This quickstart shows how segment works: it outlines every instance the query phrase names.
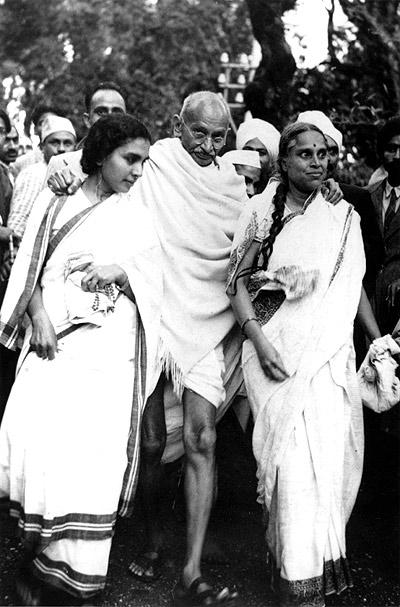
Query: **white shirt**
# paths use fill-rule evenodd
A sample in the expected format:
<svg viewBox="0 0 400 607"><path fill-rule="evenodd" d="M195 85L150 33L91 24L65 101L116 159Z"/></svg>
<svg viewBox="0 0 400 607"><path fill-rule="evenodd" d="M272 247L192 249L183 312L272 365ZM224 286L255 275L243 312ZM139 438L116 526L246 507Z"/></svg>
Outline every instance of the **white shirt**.
<svg viewBox="0 0 400 607"><path fill-rule="evenodd" d="M43 161L28 166L19 173L16 179L10 206L10 210L7 222L7 226L11 228L18 236L23 237L30 212L37 197L42 190L46 185L45 179L47 168L47 164Z"/></svg>

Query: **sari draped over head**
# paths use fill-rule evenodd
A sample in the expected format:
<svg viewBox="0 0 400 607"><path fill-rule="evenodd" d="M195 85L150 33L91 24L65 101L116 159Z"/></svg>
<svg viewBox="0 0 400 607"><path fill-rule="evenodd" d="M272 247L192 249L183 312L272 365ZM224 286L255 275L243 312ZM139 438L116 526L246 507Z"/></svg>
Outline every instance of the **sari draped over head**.
<svg viewBox="0 0 400 607"><path fill-rule="evenodd" d="M0 315L1 342L13 348L19 339L24 339L18 372L7 406L0 431L0 496L9 496L23 539L36 552L32 572L40 579L82 598L90 596L104 587L112 538L118 510L124 516L132 511L138 473L141 420L146 398L154 390L162 283L159 241L148 210L125 195L116 194L92 206L81 189L72 196L56 198L46 189L36 201L10 277L9 285ZM42 360L29 347L31 328L22 320L36 283L41 285L43 304L58 337L58 349L54 360ZM117 264L124 269L135 298L135 303L114 285L99 295L83 292L80 287L82 268L89 262L101 265Z"/></svg>
<svg viewBox="0 0 400 607"><path fill-rule="evenodd" d="M145 163L143 175L131 191L134 200L140 200L151 210L156 223L163 255L163 286L159 355L160 366L172 380L177 399L168 391L166 416L168 439L164 460L169 461L182 455L182 408L178 405L183 389L183 377L205 356L223 341L226 371L224 377L227 404L239 381L238 366L241 341L225 289L226 276L233 236L237 221L247 199L244 179L238 176L232 165L221 161L206 167L200 167L183 147L179 138L166 138L150 147L150 160ZM223 412L223 406L218 412L219 418Z"/></svg>
<svg viewBox="0 0 400 607"><path fill-rule="evenodd" d="M312 276L311 288L303 290L299 297L282 297L277 306L275 298L259 307L263 333L279 352L289 376L283 383L270 380L262 370L255 348L250 340L244 341L242 359L243 373L254 420L253 448L257 463L258 498L268 513L267 543L280 577L280 588L285 604L324 605L324 594L339 592L351 584L346 558L345 527L353 507L361 478L363 451L362 407L356 378L354 351L352 343L353 321L358 308L365 265L359 218L350 205L343 201L334 206L325 201L321 193L317 192L306 201L302 211L285 215L282 231L277 235L268 264L266 283L280 277L281 285L274 286L285 291L285 282L290 274ZM254 197L239 222L233 245L228 283L232 284L239 264L254 240L262 242L272 225L273 198L278 182L271 182L263 194Z"/></svg>

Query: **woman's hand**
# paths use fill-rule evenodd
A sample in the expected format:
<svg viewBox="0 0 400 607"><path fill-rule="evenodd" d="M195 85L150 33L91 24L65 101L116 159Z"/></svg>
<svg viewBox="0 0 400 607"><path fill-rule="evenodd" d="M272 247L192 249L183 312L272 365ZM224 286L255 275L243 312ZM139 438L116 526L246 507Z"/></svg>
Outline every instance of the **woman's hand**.
<svg viewBox="0 0 400 607"><path fill-rule="evenodd" d="M43 359L53 360L57 351L57 339L55 330L47 314L44 309L43 309L32 317L32 335L30 340L30 344L33 350L36 352L37 356Z"/></svg>
<svg viewBox="0 0 400 607"><path fill-rule="evenodd" d="M126 272L117 264L105 265L91 265L86 269L87 273L81 282L82 290L87 291L94 292L98 289L102 289L109 284L114 283L120 287L123 287L126 283L128 279Z"/></svg>
<svg viewBox="0 0 400 607"><path fill-rule="evenodd" d="M288 378L289 376L285 368L281 358L278 352L272 344L263 336L263 337L254 344L261 366L266 376L273 380L281 382Z"/></svg>

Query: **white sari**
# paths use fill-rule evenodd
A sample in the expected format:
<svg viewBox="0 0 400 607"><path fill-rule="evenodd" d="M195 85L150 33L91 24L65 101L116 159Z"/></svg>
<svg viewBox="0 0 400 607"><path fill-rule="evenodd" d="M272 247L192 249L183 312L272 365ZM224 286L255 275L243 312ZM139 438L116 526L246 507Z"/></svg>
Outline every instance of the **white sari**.
<svg viewBox="0 0 400 607"><path fill-rule="evenodd" d="M114 195L92 208L81 189L58 208L48 229L50 246L63 227L83 212L82 220L75 223L49 256L41 249L37 256L34 251L52 195L46 191L40 197L18 254L1 314L2 338L10 340L15 314L31 276L39 276L44 306L59 337L58 350L53 361L43 360L29 350L30 330L26 333L19 371L9 399L0 432L0 496L10 496L13 514L19 517L19 525L23 539L36 553L32 570L38 578L83 599L104 588L112 537L120 498L120 513L125 514L131 510L137 480L141 416L146 398L154 388L160 302L162 287L158 239L147 210L123 195ZM68 295L66 271L71 264L89 259L98 264L118 264L124 268L135 296L136 304L120 291L112 310L80 319L75 316L81 304L81 293ZM36 257L43 260L35 272L26 269Z"/></svg>
<svg viewBox="0 0 400 607"><path fill-rule="evenodd" d="M311 292L298 299L286 298L276 310L269 310L266 304L263 332L280 354L290 378L281 383L268 379L262 369L252 342L246 339L243 347L242 364L247 391L254 418L253 448L258 467L258 498L268 512L267 544L279 577L280 590L285 604L324 605L324 594L342 591L351 584L346 558L345 527L353 507L361 478L363 451L362 409L355 372L355 360L352 339L353 322L359 302L365 263L358 216L345 201L332 207L319 192L306 202L302 212L288 215L275 241L267 269L272 273L280 268L294 266L304 272L316 272L317 279ZM263 194L252 199L251 206L240 220L233 247L230 276L231 281L242 258L254 240L263 241L272 223L272 200L277 184L273 181Z"/></svg>

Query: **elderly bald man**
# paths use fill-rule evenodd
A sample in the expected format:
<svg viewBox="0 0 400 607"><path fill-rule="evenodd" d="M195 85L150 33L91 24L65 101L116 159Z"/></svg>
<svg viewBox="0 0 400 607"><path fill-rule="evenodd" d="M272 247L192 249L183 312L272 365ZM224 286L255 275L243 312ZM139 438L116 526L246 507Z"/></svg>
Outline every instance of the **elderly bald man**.
<svg viewBox="0 0 400 607"><path fill-rule="evenodd" d="M187 511L187 541L186 556L181 579L174 591L177 603L202 594L204 604L214 604L230 595L226 588L222 596L201 580L200 561L211 508L214 482L214 461L217 413L226 401L224 378L232 373L227 367L225 339L236 324L224 290L232 238L236 222L247 198L244 180L237 175L232 164L220 161L216 156L224 145L229 126L229 110L223 99L214 93L204 91L191 94L184 102L180 114L173 117L173 137L159 141L150 150L150 160L143 174L144 183L132 192L133 198L141 197L154 212L164 257L164 292L161 327L159 365L163 370L154 393L147 403L143 421L141 479L150 533L148 550L131 565L132 573L147 581L156 575L161 541L157 512L160 465L166 438L163 396L166 377L172 378L174 390L183 404L183 439L185 451L185 491ZM239 354L240 344L237 340L236 349Z"/></svg>
<svg viewBox="0 0 400 607"><path fill-rule="evenodd" d="M169 437L179 436L182 425L185 457L185 491L187 511L186 554L182 574L173 594L176 604L214 605L234 599L237 594L226 588L219 592L201 578L200 561L213 498L216 431L216 421L235 390L234 369L238 368L240 353L240 340L234 338L236 325L225 290L230 252L236 222L247 199L244 179L237 175L232 164L218 159L217 155L225 144L230 118L228 106L219 95L207 91L195 92L185 99L180 113L173 117L173 137L161 140L153 145L141 179L131 190L132 203L140 199L153 211L163 252L163 282L164 288L158 359L154 382L155 388L146 405L143 417L140 479L148 532L148 544L130 566L131 573L140 580L150 582L158 576L162 535L158 509L162 455L165 462L183 454L178 443L167 441L167 424ZM121 515L131 514L134 489L130 478L124 478ZM165 386L168 381L173 385L173 398L169 395L168 411L174 408L175 433L165 416L164 401ZM63 179L53 179L53 190L69 177L65 173Z"/></svg>

